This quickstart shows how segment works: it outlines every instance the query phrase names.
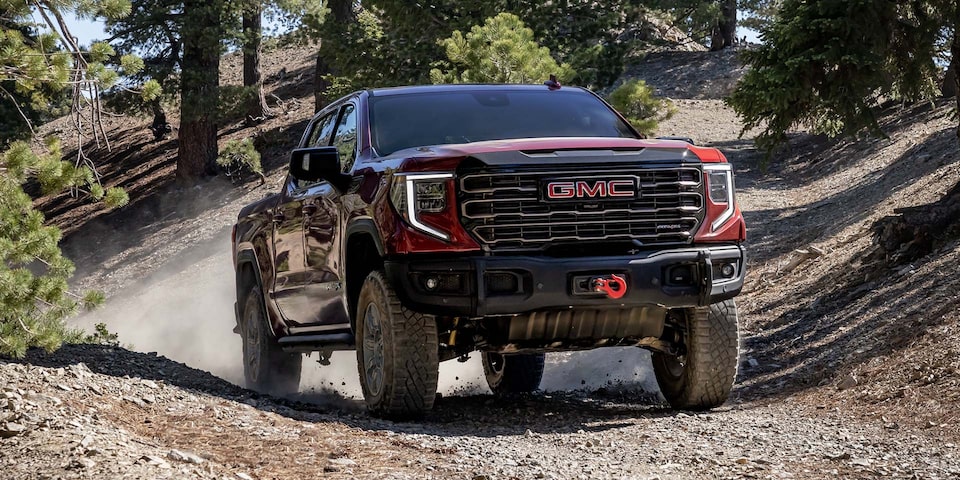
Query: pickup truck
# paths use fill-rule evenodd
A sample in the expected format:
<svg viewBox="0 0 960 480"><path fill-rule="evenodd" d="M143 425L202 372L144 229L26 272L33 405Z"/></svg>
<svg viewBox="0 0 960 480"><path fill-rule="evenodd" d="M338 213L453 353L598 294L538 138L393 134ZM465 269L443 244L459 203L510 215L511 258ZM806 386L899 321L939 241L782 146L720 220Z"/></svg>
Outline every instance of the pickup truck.
<svg viewBox="0 0 960 480"><path fill-rule="evenodd" d="M242 336L245 379L250 388L284 395L298 391L303 354L317 352L323 365L336 350L356 350L363 396L370 413L391 418L417 417L432 408L436 394L439 363L480 352L488 385L497 395L538 389L547 352L626 346L650 349L655 373L665 399L677 409L707 409L724 403L733 385L740 357L735 297L743 286L745 225L735 199L733 169L718 149L698 147L681 140L646 140L623 117L592 91L549 83L541 85L452 85L385 88L357 92L335 101L313 117L291 155L289 173L278 192L243 208L233 229L233 254L236 272L237 332Z"/></svg>

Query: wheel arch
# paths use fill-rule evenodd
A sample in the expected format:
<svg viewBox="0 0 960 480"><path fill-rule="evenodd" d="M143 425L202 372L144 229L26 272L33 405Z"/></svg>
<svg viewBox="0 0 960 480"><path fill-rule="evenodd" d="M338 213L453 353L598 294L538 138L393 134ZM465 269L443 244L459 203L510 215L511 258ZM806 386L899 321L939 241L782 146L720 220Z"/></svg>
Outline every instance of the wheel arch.
<svg viewBox="0 0 960 480"><path fill-rule="evenodd" d="M236 315L237 325L239 326L242 318L245 298L249 291L255 287L259 287L261 294L261 300L266 315L267 331L272 332L276 337L276 331L272 316L272 312L267 303L265 288L263 284L262 277L256 252L252 247L240 250L237 254L236 265L236 294L237 302Z"/></svg>
<svg viewBox="0 0 960 480"><path fill-rule="evenodd" d="M385 254L384 247L377 228L372 219L366 218L353 221L346 229L346 246L344 254L344 266L348 313L352 329L356 330L356 313L357 303L362 285L369 273L383 268L383 261Z"/></svg>

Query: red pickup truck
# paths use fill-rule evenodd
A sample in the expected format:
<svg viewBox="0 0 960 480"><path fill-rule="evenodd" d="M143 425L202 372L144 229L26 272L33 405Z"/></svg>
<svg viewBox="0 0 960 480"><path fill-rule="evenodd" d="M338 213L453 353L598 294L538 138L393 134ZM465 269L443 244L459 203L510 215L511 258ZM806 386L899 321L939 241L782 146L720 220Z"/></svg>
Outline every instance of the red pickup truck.
<svg viewBox="0 0 960 480"><path fill-rule="evenodd" d="M598 96L587 90L550 84L421 86L367 90L348 95L325 108L311 120L291 157L289 173L279 192L243 208L233 232L237 300L237 332L242 335L245 376L250 388L284 394L298 390L303 353L319 352L321 364L336 350L356 350L364 398L371 413L392 418L418 416L433 407L440 362L480 352L489 386L495 393L528 392L539 388L546 352L630 345L651 350L654 370L665 398L677 409L705 409L724 403L735 380L739 356L736 296L743 286L745 225L735 200L733 170L720 151L676 140L646 140Z"/></svg>

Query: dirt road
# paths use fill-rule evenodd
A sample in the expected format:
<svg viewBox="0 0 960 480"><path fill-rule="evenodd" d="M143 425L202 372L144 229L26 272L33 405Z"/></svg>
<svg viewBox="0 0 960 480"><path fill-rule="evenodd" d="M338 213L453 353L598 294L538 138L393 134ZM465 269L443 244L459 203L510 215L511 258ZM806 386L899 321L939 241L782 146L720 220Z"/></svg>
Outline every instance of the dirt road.
<svg viewBox="0 0 960 480"><path fill-rule="evenodd" d="M755 358L750 346L757 332L746 330L741 372L731 401L721 409L697 414L671 411L659 401L646 354L638 350L609 350L550 356L542 394L496 400L484 387L477 362L443 364L441 398L433 415L421 422L396 423L369 418L360 406L355 362L350 354L337 354L331 367L311 366L305 374L303 395L287 400L264 397L231 384L240 380L240 343L232 328L233 277L225 234L239 205L263 194L263 188L174 217L172 221L129 232L139 241L78 256L83 285L106 289L113 299L105 309L79 321L88 325L104 321L131 349L71 345L52 356L33 351L23 362L0 361L0 479L67 478L400 478L532 479L543 478L875 478L957 478L960 474L960 451L936 424L921 429L904 417L864 416L846 405L833 385L823 386L820 396L787 396L789 375L775 387L757 385L758 374L784 368ZM682 113L661 128L664 134L698 133L698 140L722 146L737 167L741 201L753 238L770 239L769 228L783 228L754 213L784 200L777 183L760 179L754 152L736 137L740 129L732 113L715 100L678 100ZM776 242L764 241L750 247L752 257L770 259L779 254ZM744 312L743 325L757 325L762 310ZM756 305L749 292L739 301Z"/></svg>

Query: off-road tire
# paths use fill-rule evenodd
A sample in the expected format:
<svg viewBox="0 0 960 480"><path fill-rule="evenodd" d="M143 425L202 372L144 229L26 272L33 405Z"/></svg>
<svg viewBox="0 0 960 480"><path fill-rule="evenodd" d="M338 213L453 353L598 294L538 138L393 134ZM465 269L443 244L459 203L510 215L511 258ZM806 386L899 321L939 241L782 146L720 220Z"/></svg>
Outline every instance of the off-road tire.
<svg viewBox="0 0 960 480"><path fill-rule="evenodd" d="M535 391L539 388L543 375L545 360L545 353L521 354L512 354L506 355L495 353L483 352L481 356L485 377L488 385L494 394L526 393Z"/></svg>
<svg viewBox="0 0 960 480"><path fill-rule="evenodd" d="M260 288L254 286L244 300L240 328L243 344L243 360L245 381L247 388L278 396L292 395L298 393L302 366L302 354L283 352L270 331Z"/></svg>
<svg viewBox="0 0 960 480"><path fill-rule="evenodd" d="M356 348L360 381L368 411L377 416L395 419L416 418L433 408L437 390L439 365L439 347L436 319L432 316L414 312L404 307L380 271L373 271L365 280L358 297L356 325ZM378 323L379 337L374 331ZM371 336L364 338L369 328Z"/></svg>
<svg viewBox="0 0 960 480"><path fill-rule="evenodd" d="M653 368L662 393L673 408L684 410L703 410L719 406L727 400L736 378L739 362L739 337L737 308L733 299L707 306L687 310L683 336L685 355L677 356L655 352L652 356Z"/></svg>

